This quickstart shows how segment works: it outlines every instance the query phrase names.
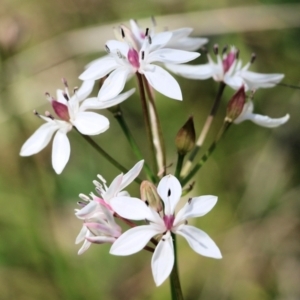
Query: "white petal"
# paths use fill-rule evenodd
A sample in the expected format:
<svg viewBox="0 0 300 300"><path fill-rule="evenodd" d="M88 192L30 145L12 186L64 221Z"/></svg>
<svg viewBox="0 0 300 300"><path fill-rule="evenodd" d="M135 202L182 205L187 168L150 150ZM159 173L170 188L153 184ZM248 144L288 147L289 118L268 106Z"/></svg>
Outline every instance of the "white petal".
<svg viewBox="0 0 300 300"><path fill-rule="evenodd" d="M120 190L122 190L132 182L140 173L143 167L144 161L145 160L142 160L135 164L135 166L131 169L123 176L122 181L120 188Z"/></svg>
<svg viewBox="0 0 300 300"><path fill-rule="evenodd" d="M208 42L208 39L206 38L184 37L178 40L169 42L166 46L166 47L170 48L183 50L188 51L195 51Z"/></svg>
<svg viewBox="0 0 300 300"><path fill-rule="evenodd" d="M129 49L129 45L127 43L115 40L110 40L106 42L106 45L109 49L111 53L115 53L120 52L123 56L127 57Z"/></svg>
<svg viewBox="0 0 300 300"><path fill-rule="evenodd" d="M192 33L193 29L193 28L186 27L184 28L180 28L175 30L169 31L172 33L172 37L168 44L173 41L176 40L189 36Z"/></svg>
<svg viewBox="0 0 300 300"><path fill-rule="evenodd" d="M86 237L87 240L92 243L100 244L107 243L111 243L112 245L116 239L114 237L100 236L93 236L91 237Z"/></svg>
<svg viewBox="0 0 300 300"><path fill-rule="evenodd" d="M187 241L191 248L196 252L204 256L220 259L222 256L219 249L216 245L214 241L203 231L193 226L185 225L181 225L174 233L178 234L184 237Z"/></svg>
<svg viewBox="0 0 300 300"><path fill-rule="evenodd" d="M174 73L183 77L191 79L198 79L202 80L207 79L213 76L214 74L214 70L211 65L212 64L194 65L180 65L166 64L165 67Z"/></svg>
<svg viewBox="0 0 300 300"><path fill-rule="evenodd" d="M198 217L200 217L206 214L214 207L216 203L218 198L215 196L208 195L206 196L202 196L193 198L188 201L185 205L176 215L176 217L174 221L174 226L176 226L178 222L191 218Z"/></svg>
<svg viewBox="0 0 300 300"><path fill-rule="evenodd" d="M39 152L44 148L45 148L50 141L53 134L59 127L58 126L55 122L50 122L40 126L33 134L24 144L21 149L20 154L22 156L29 156L35 154Z"/></svg>
<svg viewBox="0 0 300 300"><path fill-rule="evenodd" d="M143 249L147 244L152 237L159 233L157 230L150 225L144 225L142 226L138 226L134 228L130 229L124 233L115 241L110 250L110 254L123 256L130 255L139 251Z"/></svg>
<svg viewBox="0 0 300 300"><path fill-rule="evenodd" d="M200 56L200 54L196 52L192 52L180 50L171 49L163 48L164 49L159 49L149 54L147 58L147 62L149 63L157 61L158 62L168 63L175 64L185 63L190 61Z"/></svg>
<svg viewBox="0 0 300 300"><path fill-rule="evenodd" d="M147 80L152 87L162 94L173 99L180 100L182 100L182 95L180 87L176 80L166 71L162 68L158 66L152 65L152 69L148 71L144 71L144 75L146 76Z"/></svg>
<svg viewBox="0 0 300 300"><path fill-rule="evenodd" d="M75 241L75 244L77 244L81 242L85 239L86 233L87 235L88 230L86 226L83 226Z"/></svg>
<svg viewBox="0 0 300 300"><path fill-rule="evenodd" d="M96 80L102 78L112 71L118 67L119 67L119 63L115 60L115 58L108 56L106 56L102 58L97 60L96 61L91 63L87 69L79 76L79 79L86 81L87 80Z"/></svg>
<svg viewBox="0 0 300 300"><path fill-rule="evenodd" d="M239 89L244 83L245 85L245 82L244 82L242 77L234 75L235 76L229 76L226 74L225 73L224 79L224 83L226 84L235 90Z"/></svg>
<svg viewBox="0 0 300 300"><path fill-rule="evenodd" d="M172 37L172 33L170 32L160 32L162 33L158 33L153 36L149 51L151 52L157 49L161 48L167 44Z"/></svg>
<svg viewBox="0 0 300 300"><path fill-rule="evenodd" d="M249 90L261 88L268 88L273 87L278 83L284 78L284 74L264 74L248 71L242 71L240 75L244 80L247 84Z"/></svg>
<svg viewBox="0 0 300 300"><path fill-rule="evenodd" d="M120 103L129 98L136 90L137 89L133 88L128 91L124 93L120 94L116 97L109 100L104 101L103 102L101 98L98 98L99 103L100 101L100 107L99 105L98 109L105 109L111 107Z"/></svg>
<svg viewBox="0 0 300 300"><path fill-rule="evenodd" d="M114 71L112 72L104 82L98 94L98 98L99 98L103 101L109 100L117 96L123 89L125 85L127 78L131 71L131 68L128 66L121 66L123 67L119 67Z"/></svg>
<svg viewBox="0 0 300 300"><path fill-rule="evenodd" d="M76 115L76 119L72 122L75 127L77 128L80 133L87 135L96 135L101 133L105 131L109 128L109 121L106 117L101 115L94 112L80 112Z"/></svg>
<svg viewBox="0 0 300 300"><path fill-rule="evenodd" d="M67 163L69 159L70 153L70 144L67 136L66 133L62 132L63 131L58 131L55 135L54 140L53 138L52 155L52 165L56 173L59 174L62 172Z"/></svg>
<svg viewBox="0 0 300 300"><path fill-rule="evenodd" d="M81 248L79 249L78 254L79 255L83 254L90 246L91 245L91 241L90 243L89 241L85 239L85 240Z"/></svg>
<svg viewBox="0 0 300 300"><path fill-rule="evenodd" d="M95 211L98 205L96 201L92 201L90 202L85 206L81 209L76 212L75 215L79 218L85 218L89 217L89 215Z"/></svg>
<svg viewBox="0 0 300 300"><path fill-rule="evenodd" d="M163 236L159 243L156 247L153 255L152 258L151 264L154 280L157 286L161 285L168 277L170 274L174 265L174 252L172 239L169 232L167 234Z"/></svg>
<svg viewBox="0 0 300 300"><path fill-rule="evenodd" d="M103 197L106 202L106 203L110 203L111 198L112 198L117 195L120 190L121 190L120 187L122 181L123 175L124 174L120 174L113 180L109 187L104 194Z"/></svg>
<svg viewBox="0 0 300 300"><path fill-rule="evenodd" d="M175 176L171 175L167 175L161 179L158 185L157 190L158 193L165 205L165 214L167 215L171 215L174 213L176 205L180 199L182 192L182 188L179 181Z"/></svg>
<svg viewBox="0 0 300 300"><path fill-rule="evenodd" d="M76 91L74 96L70 97L73 98L73 97L75 98L79 101L81 101L85 99L89 96L93 89L95 81L93 80L87 80L83 82L80 88Z"/></svg>
<svg viewBox="0 0 300 300"><path fill-rule="evenodd" d="M163 220L160 217L154 210L147 206L145 202L137 198L123 196L121 197L117 196L117 197L111 199L110 204L114 211L118 214L124 218L134 220L147 220L153 222L161 227L162 233L165 228Z"/></svg>

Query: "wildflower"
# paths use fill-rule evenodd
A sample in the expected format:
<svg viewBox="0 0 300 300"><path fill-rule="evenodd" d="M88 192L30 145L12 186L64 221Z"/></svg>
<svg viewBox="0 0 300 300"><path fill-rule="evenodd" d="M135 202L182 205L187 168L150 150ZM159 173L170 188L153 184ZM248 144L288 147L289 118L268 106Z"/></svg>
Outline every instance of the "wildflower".
<svg viewBox="0 0 300 300"><path fill-rule="evenodd" d="M85 71L78 77L82 80L97 80L109 74L99 92L98 96L104 101L114 97L122 91L127 80L137 72L144 75L151 86L156 90L166 96L178 100L182 100L181 90L176 80L166 71L160 66L153 64L155 62L162 63L181 64L192 60L199 56L199 53L177 50L163 47L172 39L172 32L165 32L159 33L151 37L147 29L144 40L140 46L132 38L131 34L126 35L126 33L122 28L123 41L111 40L107 42L105 47L108 53L108 55L97 60L91 63Z"/></svg>
<svg viewBox="0 0 300 300"><path fill-rule="evenodd" d="M58 90L57 93L57 100L53 98L47 93L46 96L60 120L56 119L48 112L46 112L44 117L35 111L33 112L47 123L40 126L34 133L24 144L21 149L20 154L22 156L29 156L39 152L47 146L55 132L52 149L52 166L57 174L61 173L69 160L70 152L70 144L66 134L74 127L81 133L85 135L96 135L106 131L109 127L109 121L106 117L94 112L87 112L86 109L93 108L105 108L120 102L124 100L122 95L101 104L99 101L95 103L95 99L87 99L85 102L81 103L91 92L94 85L94 81L85 81L82 85L71 97L67 87L67 83L65 81L66 91ZM133 91L128 91L125 96L131 95Z"/></svg>
<svg viewBox="0 0 300 300"><path fill-rule="evenodd" d="M209 212L213 208L217 201L217 197L213 196L204 196L191 198L180 211L176 215L174 214L175 208L182 194L182 188L178 180L173 175L169 175L162 178L158 186L157 191L164 204L164 209L161 215L143 201L139 199L130 197L116 197L111 200L111 206L118 214L125 218L133 220L146 220L150 224L135 227L122 234L114 243L111 248L110 253L116 255L129 255L137 252L144 248L151 238L158 235L161 237L155 249L151 263L154 280L157 286L162 284L163 282L170 274L174 264L174 254L173 243L171 233L178 234L184 237L187 241L192 249L199 254L210 257L217 258L222 257L219 249L210 237L204 232L193 226L187 225L187 219L202 216Z"/></svg>
<svg viewBox="0 0 300 300"><path fill-rule="evenodd" d="M284 74L265 74L248 71L249 68L254 61L255 57L253 54L251 60L242 68L242 61L238 59L239 51L234 47L232 47L228 54L225 50L222 59L218 52L218 48L216 45L214 48L217 59L215 63L209 54L207 54L208 60L208 64L198 65L184 65L176 66L169 64L166 65L167 68L176 74L191 79L197 79L204 80L212 77L216 81L223 82L235 90L239 89L243 84L246 91L251 90L256 90L259 88L268 88L273 87L283 79Z"/></svg>

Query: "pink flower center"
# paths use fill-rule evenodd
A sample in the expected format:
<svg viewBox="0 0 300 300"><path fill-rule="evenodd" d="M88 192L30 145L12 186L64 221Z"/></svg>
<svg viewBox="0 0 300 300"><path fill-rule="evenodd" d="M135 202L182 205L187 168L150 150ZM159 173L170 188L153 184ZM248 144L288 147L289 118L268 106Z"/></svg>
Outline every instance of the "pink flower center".
<svg viewBox="0 0 300 300"><path fill-rule="evenodd" d="M174 215L166 216L166 214L163 218L165 225L167 230L171 230L173 226L174 219L175 219Z"/></svg>
<svg viewBox="0 0 300 300"><path fill-rule="evenodd" d="M223 62L223 68L225 74L230 68L235 61L236 57L236 55L235 51L230 51L226 57L227 58L223 59L222 64Z"/></svg>
<svg viewBox="0 0 300 300"><path fill-rule="evenodd" d="M68 108L67 106L55 100L52 101L52 106L55 112L59 118L65 121L69 121L70 119Z"/></svg>
<svg viewBox="0 0 300 300"><path fill-rule="evenodd" d="M127 56L128 60L132 66L136 69L138 69L140 66L139 60L139 56L138 52L134 49L130 49Z"/></svg>

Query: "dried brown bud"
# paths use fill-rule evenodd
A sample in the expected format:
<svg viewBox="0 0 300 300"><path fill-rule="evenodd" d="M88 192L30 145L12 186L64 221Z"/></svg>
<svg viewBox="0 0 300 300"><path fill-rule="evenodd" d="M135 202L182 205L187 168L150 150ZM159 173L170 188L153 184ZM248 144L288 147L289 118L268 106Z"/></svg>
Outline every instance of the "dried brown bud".
<svg viewBox="0 0 300 300"><path fill-rule="evenodd" d="M193 148L195 144L195 131L194 126L193 117L191 116L178 132L176 136L175 142L177 149L178 153L184 155L193 149Z"/></svg>
<svg viewBox="0 0 300 300"><path fill-rule="evenodd" d="M143 181L140 186L140 188L141 200L142 200L148 205L154 209L158 212L160 212L162 209L163 208L161 200L157 192L157 190L156 186L152 183L148 181Z"/></svg>
<svg viewBox="0 0 300 300"><path fill-rule="evenodd" d="M246 97L244 85L242 85L240 89L235 93L229 102L227 106L227 108L226 121L231 122L232 122L242 113L245 102Z"/></svg>

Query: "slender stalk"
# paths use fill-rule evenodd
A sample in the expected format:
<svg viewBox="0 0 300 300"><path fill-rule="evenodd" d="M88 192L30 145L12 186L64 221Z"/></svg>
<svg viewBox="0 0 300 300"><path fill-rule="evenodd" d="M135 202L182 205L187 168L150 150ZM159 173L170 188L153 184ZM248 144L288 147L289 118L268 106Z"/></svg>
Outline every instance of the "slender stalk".
<svg viewBox="0 0 300 300"><path fill-rule="evenodd" d="M76 128L76 130L91 146L99 153L105 158L112 164L121 171L121 172L126 173L129 171L119 163L104 150L89 136L81 134ZM142 180L140 178L136 177L134 181L135 181L139 184L141 184Z"/></svg>
<svg viewBox="0 0 300 300"><path fill-rule="evenodd" d="M212 123L220 104L222 95L226 86L224 82L220 82L219 88L212 107L210 113L207 118L200 134L196 143L195 147L191 153L182 171L181 177L182 175L182 177L186 176L190 169L193 161L200 150L204 142Z"/></svg>
<svg viewBox="0 0 300 300"><path fill-rule="evenodd" d="M199 161L185 178L183 178L181 182L182 186L184 186L198 171L204 164L213 152L216 147L218 142L225 133L229 128L232 123L227 121L225 121L215 140L211 145L209 148Z"/></svg>
<svg viewBox="0 0 300 300"><path fill-rule="evenodd" d="M182 168L185 155L178 153L177 163L175 173L175 177L179 179L177 180L180 180L180 173Z"/></svg>
<svg viewBox="0 0 300 300"><path fill-rule="evenodd" d="M170 275L170 280L171 290L172 300L184 300L181 288L181 286L179 278L177 260L177 252L176 235L172 233L173 244L174 248L174 265L172 271Z"/></svg>
<svg viewBox="0 0 300 300"><path fill-rule="evenodd" d="M165 175L166 171L166 152L165 145L160 122L158 114L156 107L155 100L153 94L151 90L148 82L145 76L143 74L143 79L144 85L146 88L146 92L149 100L150 114L153 135L154 137L154 145L156 149L156 156L159 172L160 174Z"/></svg>
<svg viewBox="0 0 300 300"><path fill-rule="evenodd" d="M145 93L142 76L141 74L137 72L136 74L137 78L141 101L143 113L145 121L146 129L147 134L150 146L150 149L153 161L154 168L154 172L156 175L158 171L156 159L155 150L153 138L153 134L151 126L151 124L149 116L149 112L147 103Z"/></svg>

